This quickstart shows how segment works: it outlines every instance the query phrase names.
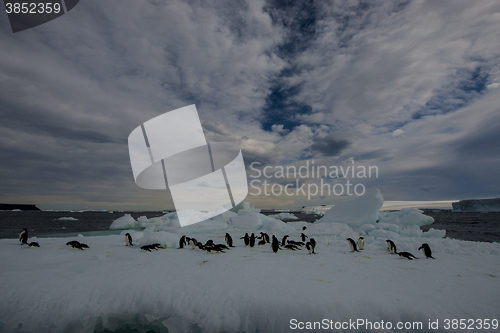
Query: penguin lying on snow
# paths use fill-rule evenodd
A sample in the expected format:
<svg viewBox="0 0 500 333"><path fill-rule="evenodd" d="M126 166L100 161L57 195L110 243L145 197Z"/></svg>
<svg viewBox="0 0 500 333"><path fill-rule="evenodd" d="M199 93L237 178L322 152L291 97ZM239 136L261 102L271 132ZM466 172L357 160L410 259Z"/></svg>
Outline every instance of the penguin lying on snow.
<svg viewBox="0 0 500 333"><path fill-rule="evenodd" d="M351 250L351 252L360 252L357 249L357 248L356 244L352 238L348 238L347 240L350 246Z"/></svg>
<svg viewBox="0 0 500 333"><path fill-rule="evenodd" d="M297 246L293 244L288 244L284 246L287 249L294 250L292 251L299 250L301 249Z"/></svg>
<svg viewBox="0 0 500 333"><path fill-rule="evenodd" d="M162 246L161 248L161 244L157 243L154 244L141 246L141 250L150 252L163 248Z"/></svg>
<svg viewBox="0 0 500 333"><path fill-rule="evenodd" d="M75 240L73 241L67 242L66 245L67 246L75 247L73 246L80 244L78 241Z"/></svg>
<svg viewBox="0 0 500 333"><path fill-rule="evenodd" d="M401 252L397 253L400 257L410 260L417 259L419 259L414 256L414 255L408 252Z"/></svg>
<svg viewBox="0 0 500 333"><path fill-rule="evenodd" d="M75 244L71 246L75 249L77 249L84 250L89 248L90 247L86 244L82 243L77 243L79 244Z"/></svg>
<svg viewBox="0 0 500 333"><path fill-rule="evenodd" d="M436 259L432 257L432 252L428 244L426 243L424 243L417 249L420 250L422 249L424 254L427 257L425 258L429 258Z"/></svg>
<svg viewBox="0 0 500 333"><path fill-rule="evenodd" d="M37 247L40 247L39 243L35 242L32 242L27 245L31 248Z"/></svg>

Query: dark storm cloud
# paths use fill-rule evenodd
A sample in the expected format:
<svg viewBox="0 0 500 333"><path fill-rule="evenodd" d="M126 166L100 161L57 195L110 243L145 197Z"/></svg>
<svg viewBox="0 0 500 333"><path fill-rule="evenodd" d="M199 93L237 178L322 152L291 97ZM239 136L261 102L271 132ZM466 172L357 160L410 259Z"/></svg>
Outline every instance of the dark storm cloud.
<svg viewBox="0 0 500 333"><path fill-rule="evenodd" d="M318 152L326 156L338 156L342 155L343 151L353 144L351 140L346 138L339 134L335 133L329 133L326 137L320 138L314 138L313 141L314 142L311 146L311 150Z"/></svg>

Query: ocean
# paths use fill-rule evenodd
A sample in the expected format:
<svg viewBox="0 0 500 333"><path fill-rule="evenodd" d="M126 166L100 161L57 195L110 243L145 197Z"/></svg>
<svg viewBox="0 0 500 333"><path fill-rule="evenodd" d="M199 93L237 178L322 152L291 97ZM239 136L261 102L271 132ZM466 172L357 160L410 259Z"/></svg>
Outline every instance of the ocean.
<svg viewBox="0 0 500 333"><path fill-rule="evenodd" d="M17 238L22 229L27 227L30 237L71 237L81 233L87 236L119 234L120 231L110 231L109 227L113 221L125 214L130 214L135 218L145 216L149 218L161 216L166 213L160 211L140 212L108 212L86 211L82 212L62 211L0 211L0 238ZM461 240L487 242L500 242L500 213L496 212L483 213L477 212L461 212L424 210L426 215L432 216L435 220L433 224L421 227L424 232L431 228L447 230L446 237ZM300 219L294 221L304 221L312 223L322 216L311 214L305 214L301 212L291 212ZM278 212L261 212L266 215L276 214ZM74 218L72 219L61 219L62 218Z"/></svg>

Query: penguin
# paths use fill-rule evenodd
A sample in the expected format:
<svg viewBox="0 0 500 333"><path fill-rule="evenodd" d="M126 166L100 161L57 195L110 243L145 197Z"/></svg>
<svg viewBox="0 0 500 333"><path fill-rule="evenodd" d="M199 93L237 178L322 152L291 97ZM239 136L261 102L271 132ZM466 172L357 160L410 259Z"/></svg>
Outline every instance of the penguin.
<svg viewBox="0 0 500 333"><path fill-rule="evenodd" d="M417 259L419 259L414 256L414 255L408 252L401 252L397 253L400 257L410 260Z"/></svg>
<svg viewBox="0 0 500 333"><path fill-rule="evenodd" d="M225 250L229 250L229 249L226 245L222 244L215 244L214 247L218 247L224 250L225 248Z"/></svg>
<svg viewBox="0 0 500 333"><path fill-rule="evenodd" d="M228 247L234 247L233 245L233 241L232 238L229 233L226 233L225 237L225 241L226 241Z"/></svg>
<svg viewBox="0 0 500 333"><path fill-rule="evenodd" d="M288 240L290 241L287 241L289 245L290 244L297 246L303 246L306 244L303 242L297 242L292 240Z"/></svg>
<svg viewBox="0 0 500 333"><path fill-rule="evenodd" d="M144 251L152 252L153 249L152 249L150 245L144 245L143 247L142 245L140 249Z"/></svg>
<svg viewBox="0 0 500 333"><path fill-rule="evenodd" d="M420 250L422 249L427 259L429 258L436 259L432 257L432 252L428 244L426 243L424 243L417 249Z"/></svg>
<svg viewBox="0 0 500 333"><path fill-rule="evenodd" d="M212 239L209 239L205 244L204 246L207 247L213 247L214 245L214 243Z"/></svg>
<svg viewBox="0 0 500 333"><path fill-rule="evenodd" d="M280 244L278 240L274 234L272 237L272 241L271 246L274 253L277 253L280 248Z"/></svg>
<svg viewBox="0 0 500 333"><path fill-rule="evenodd" d="M19 235L19 240L22 245L27 244L28 244L27 239L28 241L28 232L27 228L24 228L22 232Z"/></svg>
<svg viewBox="0 0 500 333"><path fill-rule="evenodd" d="M77 244L70 245L75 249L77 249L84 250L90 247L86 244L82 243L79 243Z"/></svg>
<svg viewBox="0 0 500 333"><path fill-rule="evenodd" d="M289 236L287 235L285 235L282 240L281 245L281 246L285 246L288 242L288 240Z"/></svg>
<svg viewBox="0 0 500 333"><path fill-rule="evenodd" d="M357 248L360 250L364 250L364 239L363 237L359 237L359 238L357 242Z"/></svg>
<svg viewBox="0 0 500 333"><path fill-rule="evenodd" d="M194 238L190 238L190 241L189 239L188 244L192 246L192 250L194 250L197 246L197 240Z"/></svg>
<svg viewBox="0 0 500 333"><path fill-rule="evenodd" d="M35 242L32 242L27 245L31 248L37 247L40 247L39 243Z"/></svg>
<svg viewBox="0 0 500 333"><path fill-rule="evenodd" d="M217 244L206 251L210 252L221 253L226 253L223 250L228 248L225 245L221 244Z"/></svg>
<svg viewBox="0 0 500 333"><path fill-rule="evenodd" d="M252 233L249 239L249 243L250 247L254 247L255 245L255 241L257 237L257 236L254 235L254 233Z"/></svg>
<svg viewBox="0 0 500 333"><path fill-rule="evenodd" d="M127 234L126 232L125 237L126 246L133 246L132 237L128 232Z"/></svg>
<svg viewBox="0 0 500 333"><path fill-rule="evenodd" d="M186 236L184 235L180 238L179 243L179 247L180 249L184 248L187 244Z"/></svg>
<svg viewBox="0 0 500 333"><path fill-rule="evenodd" d="M352 238L348 238L347 240L350 246L351 250L351 252L360 252L357 249L357 248L356 244Z"/></svg>
<svg viewBox="0 0 500 333"><path fill-rule="evenodd" d="M77 241L75 240L73 241L68 242L67 241L66 246L69 246L74 247L74 245L81 244Z"/></svg>
<svg viewBox="0 0 500 333"><path fill-rule="evenodd" d="M240 239L244 239L245 246L248 246L250 241L250 239L247 232L246 234L245 232L245 236L240 238Z"/></svg>
<svg viewBox="0 0 500 333"><path fill-rule="evenodd" d="M196 249L200 251L206 250L205 249L204 245L200 242L197 242L196 245Z"/></svg>
<svg viewBox="0 0 500 333"><path fill-rule="evenodd" d="M306 238L308 238L308 236L307 236L303 233L302 232L300 237L301 237L302 242L306 242Z"/></svg>
<svg viewBox="0 0 500 333"><path fill-rule="evenodd" d="M314 249L316 246L316 240L315 242L314 238L310 238L309 242L313 245Z"/></svg>
<svg viewBox="0 0 500 333"><path fill-rule="evenodd" d="M265 245L266 243L265 239L263 239L259 241L258 243L259 247L261 245Z"/></svg>
<svg viewBox="0 0 500 333"><path fill-rule="evenodd" d="M397 254L397 249L395 243L388 239L385 241L387 242L388 250L390 254Z"/></svg>
<svg viewBox="0 0 500 333"><path fill-rule="evenodd" d="M292 251L299 250L300 250L299 247L293 244L288 244L284 246L287 249L294 250Z"/></svg>
<svg viewBox="0 0 500 333"><path fill-rule="evenodd" d="M151 245L152 249L156 250L164 248L160 245L162 244L156 243Z"/></svg>
<svg viewBox="0 0 500 333"><path fill-rule="evenodd" d="M266 242L266 243L270 243L270 239L268 234L267 233L263 233L264 239Z"/></svg>
<svg viewBox="0 0 500 333"><path fill-rule="evenodd" d="M317 254L314 251L314 246L310 243L312 242L307 242L306 244L306 248L309 252L309 254Z"/></svg>
<svg viewBox="0 0 500 333"><path fill-rule="evenodd" d="M303 225L302 230L306 230L307 229L305 225L304 227Z"/></svg>
<svg viewBox="0 0 500 333"><path fill-rule="evenodd" d="M269 236L267 233L261 232L260 231L260 236L256 239L262 240L259 243L259 245L263 244L270 243Z"/></svg>

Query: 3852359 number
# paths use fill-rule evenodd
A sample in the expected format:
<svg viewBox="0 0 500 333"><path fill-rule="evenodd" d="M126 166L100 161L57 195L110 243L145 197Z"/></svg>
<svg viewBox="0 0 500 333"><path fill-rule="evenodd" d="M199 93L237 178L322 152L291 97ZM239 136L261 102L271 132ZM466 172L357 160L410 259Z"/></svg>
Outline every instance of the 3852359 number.
<svg viewBox="0 0 500 333"><path fill-rule="evenodd" d="M484 330L492 329L495 330L499 328L499 324L497 319L475 319L477 320L471 319L444 319L444 329L449 330L475 330L473 329Z"/></svg>
<svg viewBox="0 0 500 333"><path fill-rule="evenodd" d="M5 3L6 9L6 13L9 14L13 13L16 14L22 13L23 14L49 14L54 13L58 14L61 10L61 6L60 3Z"/></svg>

